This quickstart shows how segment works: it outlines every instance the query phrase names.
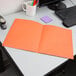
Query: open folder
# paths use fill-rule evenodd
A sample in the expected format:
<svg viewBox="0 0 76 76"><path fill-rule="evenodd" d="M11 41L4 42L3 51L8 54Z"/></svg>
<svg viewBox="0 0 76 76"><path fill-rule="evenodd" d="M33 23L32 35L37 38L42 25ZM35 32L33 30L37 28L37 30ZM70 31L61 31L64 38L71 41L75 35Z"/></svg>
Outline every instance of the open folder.
<svg viewBox="0 0 76 76"><path fill-rule="evenodd" d="M73 59L73 53L72 38L72 31L68 29L62 28L57 26L49 25L43 25L37 22L30 20L19 19L15 19L15 20L10 29L3 43L4 46L15 48L29 51L40 53L51 55L62 57L69 58Z"/></svg>

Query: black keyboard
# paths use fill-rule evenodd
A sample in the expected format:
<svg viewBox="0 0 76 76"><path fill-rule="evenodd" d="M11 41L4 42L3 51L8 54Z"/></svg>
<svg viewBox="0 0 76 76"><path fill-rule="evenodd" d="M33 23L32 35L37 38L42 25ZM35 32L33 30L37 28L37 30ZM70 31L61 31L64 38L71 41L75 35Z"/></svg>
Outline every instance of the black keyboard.
<svg viewBox="0 0 76 76"><path fill-rule="evenodd" d="M76 25L76 16L73 17L72 15L71 18L67 18L63 20L63 22L64 26L68 27Z"/></svg>
<svg viewBox="0 0 76 76"><path fill-rule="evenodd" d="M66 8L55 12L57 16L58 15L61 19L65 19L70 17L70 18L74 16L76 16L76 6L71 7L67 8Z"/></svg>
<svg viewBox="0 0 76 76"><path fill-rule="evenodd" d="M75 25L76 25L76 6L74 6L60 10L56 11L55 14L59 17L61 17L59 18L63 20L63 24L68 27Z"/></svg>

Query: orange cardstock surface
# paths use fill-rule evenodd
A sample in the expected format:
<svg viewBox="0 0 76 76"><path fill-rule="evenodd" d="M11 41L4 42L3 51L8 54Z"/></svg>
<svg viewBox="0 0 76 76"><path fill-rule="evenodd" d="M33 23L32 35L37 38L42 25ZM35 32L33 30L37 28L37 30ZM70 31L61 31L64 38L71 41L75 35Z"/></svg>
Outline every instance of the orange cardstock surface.
<svg viewBox="0 0 76 76"><path fill-rule="evenodd" d="M30 20L19 19L15 19L15 20L10 29L3 43L3 47L4 46L20 49L30 51L40 53L51 55L62 57L67 58L73 59L73 52L72 37L72 31L68 29L62 28L57 26L49 25L43 25L37 22Z"/></svg>

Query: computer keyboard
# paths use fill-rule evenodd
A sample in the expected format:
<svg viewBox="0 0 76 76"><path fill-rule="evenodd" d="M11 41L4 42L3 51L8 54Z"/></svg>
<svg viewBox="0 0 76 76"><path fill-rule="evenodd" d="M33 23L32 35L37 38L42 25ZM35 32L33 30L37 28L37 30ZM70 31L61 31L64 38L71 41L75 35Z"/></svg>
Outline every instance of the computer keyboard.
<svg viewBox="0 0 76 76"><path fill-rule="evenodd" d="M57 15L62 19L70 18L76 16L76 6L74 6L72 7L66 8L55 12L56 14Z"/></svg>
<svg viewBox="0 0 76 76"><path fill-rule="evenodd" d="M59 19L62 19L64 25L68 27L75 25L76 25L76 6L71 6L73 7L66 8L61 10L55 11L55 14L59 17L61 18Z"/></svg>
<svg viewBox="0 0 76 76"><path fill-rule="evenodd" d="M76 16L73 17L72 15L71 18L67 18L63 20L64 27L65 26L67 26L68 27L76 25Z"/></svg>

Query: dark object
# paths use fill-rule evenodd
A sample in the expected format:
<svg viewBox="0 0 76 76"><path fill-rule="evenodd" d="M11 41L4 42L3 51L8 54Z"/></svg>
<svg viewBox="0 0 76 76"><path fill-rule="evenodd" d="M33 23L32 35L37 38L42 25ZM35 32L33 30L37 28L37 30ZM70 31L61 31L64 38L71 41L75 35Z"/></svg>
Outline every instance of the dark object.
<svg viewBox="0 0 76 76"><path fill-rule="evenodd" d="M70 27L76 25L76 16L73 17L73 15L71 18L67 18L63 20L63 25L67 27Z"/></svg>
<svg viewBox="0 0 76 76"><path fill-rule="evenodd" d="M0 72L0 76L23 76L22 72L21 72L11 57L8 53L6 49L4 49L6 48L2 46L1 41L0 44L0 50L2 54L0 57L4 56L3 57L3 58L2 62L0 62L3 67L0 67L1 68L5 68L1 71L3 72Z"/></svg>
<svg viewBox="0 0 76 76"><path fill-rule="evenodd" d="M57 2L57 3L51 5L50 3L48 6L48 8L56 11L59 10L66 8L66 5L65 4L61 2Z"/></svg>
<svg viewBox="0 0 76 76"><path fill-rule="evenodd" d="M1 48L0 49L0 73L5 71L3 59Z"/></svg>
<svg viewBox="0 0 76 76"><path fill-rule="evenodd" d="M39 0L39 6L42 7L40 6L45 6L51 4L49 5L54 4L62 1L64 0Z"/></svg>
<svg viewBox="0 0 76 76"><path fill-rule="evenodd" d="M66 6L64 3L61 2L65 0L39 0L39 7L44 6L49 6L47 7L53 10L59 10L67 7Z"/></svg>
<svg viewBox="0 0 76 76"><path fill-rule="evenodd" d="M73 7L66 8L61 10L55 11L55 14L59 17L61 18L59 19L62 19L64 26L69 27L76 25L76 6L71 6Z"/></svg>
<svg viewBox="0 0 76 76"><path fill-rule="evenodd" d="M72 60L70 59L65 62L56 68L52 71L51 71L45 75L43 76L76 76L76 54L74 57L74 60Z"/></svg>
<svg viewBox="0 0 76 76"><path fill-rule="evenodd" d="M1 29L6 29L7 28L5 19L0 15L0 25Z"/></svg>

